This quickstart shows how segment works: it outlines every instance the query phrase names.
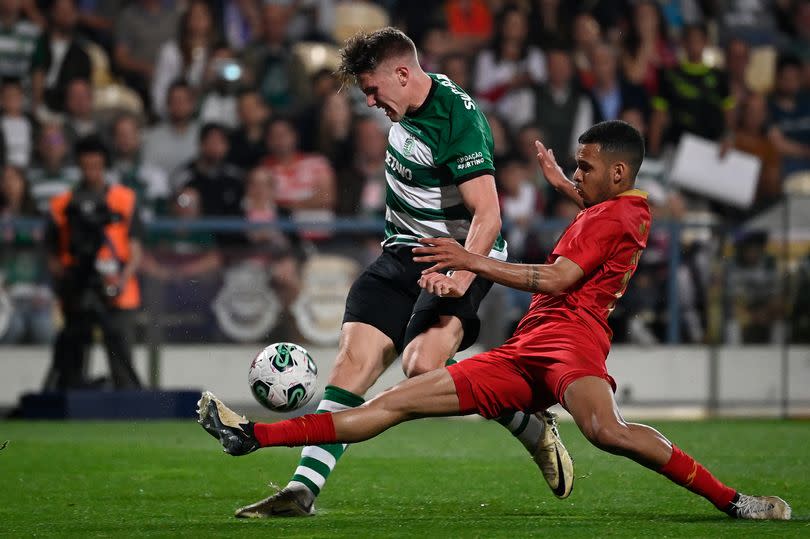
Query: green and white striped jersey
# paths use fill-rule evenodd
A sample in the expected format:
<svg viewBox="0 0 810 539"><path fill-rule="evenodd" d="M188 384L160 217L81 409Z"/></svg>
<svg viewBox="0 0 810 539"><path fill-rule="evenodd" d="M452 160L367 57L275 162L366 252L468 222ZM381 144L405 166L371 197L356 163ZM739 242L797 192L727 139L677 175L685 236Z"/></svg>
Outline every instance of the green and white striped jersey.
<svg viewBox="0 0 810 539"><path fill-rule="evenodd" d="M384 246L393 243L417 244L420 237L452 237L463 244L469 231L472 215L464 204L458 186L465 181L487 174L494 174L492 135L486 118L472 99L444 74L430 74L433 84L426 100L420 108L404 116L401 121L393 124L389 132L385 166L386 180L386 224ZM507 256L505 239L499 234L489 256L502 260Z"/></svg>

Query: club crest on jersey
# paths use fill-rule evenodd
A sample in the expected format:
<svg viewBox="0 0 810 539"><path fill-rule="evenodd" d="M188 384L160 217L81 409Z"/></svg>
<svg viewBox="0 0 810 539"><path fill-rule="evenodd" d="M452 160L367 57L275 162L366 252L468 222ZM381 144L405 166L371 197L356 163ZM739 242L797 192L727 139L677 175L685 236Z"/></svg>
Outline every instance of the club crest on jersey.
<svg viewBox="0 0 810 539"><path fill-rule="evenodd" d="M415 146L415 139L409 136L406 139L403 146L403 154L405 157L409 157L413 155Z"/></svg>

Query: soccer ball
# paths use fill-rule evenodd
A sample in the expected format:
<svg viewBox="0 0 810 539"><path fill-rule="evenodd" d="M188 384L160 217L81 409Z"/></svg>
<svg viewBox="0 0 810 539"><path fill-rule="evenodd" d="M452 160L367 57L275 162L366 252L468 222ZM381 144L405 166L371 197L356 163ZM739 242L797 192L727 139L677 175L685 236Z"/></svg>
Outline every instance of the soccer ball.
<svg viewBox="0 0 810 539"><path fill-rule="evenodd" d="M275 343L264 348L251 363L248 376L249 385L254 398L268 409L279 412L287 412L297 409L309 402L315 391L317 368L309 353L301 346L291 343Z"/></svg>

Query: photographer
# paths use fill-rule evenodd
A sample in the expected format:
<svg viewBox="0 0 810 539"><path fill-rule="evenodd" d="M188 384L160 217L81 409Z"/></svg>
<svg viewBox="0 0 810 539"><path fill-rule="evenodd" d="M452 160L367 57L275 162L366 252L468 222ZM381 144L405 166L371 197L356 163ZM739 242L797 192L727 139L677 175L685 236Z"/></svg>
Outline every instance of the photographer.
<svg viewBox="0 0 810 539"><path fill-rule="evenodd" d="M107 351L112 382L115 388L126 389L140 388L140 383L132 367L133 313L140 305L140 294L137 280L134 275L142 256L140 222L136 208L135 191L120 185L106 185L105 180L106 151L101 141L93 136L78 141L75 151L82 176L81 181L73 190L52 198L50 205L50 217L46 234L49 267L60 302L64 319L64 326L54 346L53 363L46 384L47 389L64 389L84 386L85 359L95 324L102 330Z"/></svg>

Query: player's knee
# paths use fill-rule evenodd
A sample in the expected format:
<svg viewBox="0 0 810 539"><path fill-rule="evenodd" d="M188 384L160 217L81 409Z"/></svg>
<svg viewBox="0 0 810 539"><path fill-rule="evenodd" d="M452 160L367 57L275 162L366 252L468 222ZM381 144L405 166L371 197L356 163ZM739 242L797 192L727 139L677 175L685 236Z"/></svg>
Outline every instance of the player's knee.
<svg viewBox="0 0 810 539"><path fill-rule="evenodd" d="M361 354L357 354L348 348L341 350L337 356L333 372L333 376L338 373L344 376L352 377L358 379L363 379L373 377L376 371L380 369L378 362Z"/></svg>
<svg viewBox="0 0 810 539"><path fill-rule="evenodd" d="M435 354L430 354L418 341L414 341L408 345L403 353L402 360L402 369L406 376L410 378L423 374L444 366L446 358L442 359L435 357Z"/></svg>

